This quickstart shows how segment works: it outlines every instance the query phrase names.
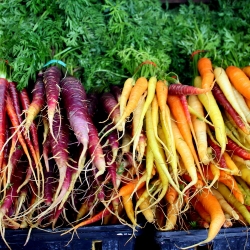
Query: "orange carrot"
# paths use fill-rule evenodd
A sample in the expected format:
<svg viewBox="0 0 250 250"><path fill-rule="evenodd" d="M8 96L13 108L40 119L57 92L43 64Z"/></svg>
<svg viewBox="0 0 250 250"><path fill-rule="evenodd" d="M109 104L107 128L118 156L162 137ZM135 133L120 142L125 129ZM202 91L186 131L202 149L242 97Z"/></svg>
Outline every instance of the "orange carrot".
<svg viewBox="0 0 250 250"><path fill-rule="evenodd" d="M225 221L225 216L220 204L216 198L211 192L209 189L204 189L199 192L196 197L201 203L207 212L210 214L211 220L207 238L204 240L191 246L185 247L181 249L188 249L193 248L199 245L207 243L213 240L219 232Z"/></svg>
<svg viewBox="0 0 250 250"><path fill-rule="evenodd" d="M237 200L243 204L244 204L244 198L242 193L238 186L238 185L235 179L229 174L222 170L220 170L220 175L218 181L226 185L231 191ZM206 166L204 166L204 174L207 179L211 181L212 180L214 179L214 176L211 170L211 169Z"/></svg>
<svg viewBox="0 0 250 250"><path fill-rule="evenodd" d="M136 221L134 209L132 197L131 197L130 194L126 195L122 196L122 203L126 212L127 215L131 222L132 222L133 226L136 226Z"/></svg>
<svg viewBox="0 0 250 250"><path fill-rule="evenodd" d="M61 234L62 235L64 235L70 232L71 231L76 230L81 227L91 224L92 224L102 219L106 216L110 214L111 213L110 211L112 210L112 206L110 206L109 209L105 208L101 211L92 217L88 219L81 222L73 227L67 231Z"/></svg>
<svg viewBox="0 0 250 250"><path fill-rule="evenodd" d="M242 70L248 77L249 79L250 77L250 65L248 65L244 67L243 66Z"/></svg>
<svg viewBox="0 0 250 250"><path fill-rule="evenodd" d="M209 58L203 57L198 60L198 65L197 63L198 70L202 79L202 88L205 89L211 89L213 85L214 78L214 74L211 60Z"/></svg>
<svg viewBox="0 0 250 250"><path fill-rule="evenodd" d="M179 97L174 95L168 95L167 102L174 119L175 119L177 125L180 132L180 133L187 144L190 150L196 164L200 173L202 174L202 172L198 157L195 149L194 146L192 134L190 128L190 127L186 118L185 113L183 109L181 101Z"/></svg>
<svg viewBox="0 0 250 250"><path fill-rule="evenodd" d="M171 123L174 137L176 146L176 148L180 155L184 165L191 178L191 182L187 185L183 191L186 190L197 183L197 179L198 180L196 168L193 155L192 155L191 151L186 142L183 138L182 134L181 134L179 129L175 122L174 123L173 119Z"/></svg>
<svg viewBox="0 0 250 250"><path fill-rule="evenodd" d="M146 176L148 175L144 174L141 178L133 180L130 182L121 187L118 193L118 197L128 195L130 195L137 190L138 190L143 187L145 186L146 182Z"/></svg>
<svg viewBox="0 0 250 250"><path fill-rule="evenodd" d="M239 169L235 163L232 159L230 155L226 152L224 152L224 158L226 162L226 164L229 170L228 171L229 171L231 175L236 175L240 176L241 174L240 170ZM226 169L224 170L227 171Z"/></svg>
<svg viewBox="0 0 250 250"><path fill-rule="evenodd" d="M209 223L211 222L211 218L210 215L205 209L202 204L198 199L197 196L200 194L197 194L197 195L193 197L190 201L193 207L198 213L202 219Z"/></svg>
<svg viewBox="0 0 250 250"><path fill-rule="evenodd" d="M148 87L148 81L145 77L141 77L136 80L135 84L131 90L127 104L123 112L121 115L120 122L119 120L118 124L122 124L127 117L129 117L132 112L133 112L137 105L141 96L142 96L147 89Z"/></svg>
<svg viewBox="0 0 250 250"><path fill-rule="evenodd" d="M228 66L226 69L226 73L228 76L231 82L234 86L238 92L239 92L245 97L248 99L250 99L250 81L246 74L239 68L235 66Z"/></svg>
<svg viewBox="0 0 250 250"><path fill-rule="evenodd" d="M177 199L178 195L178 194L174 188L170 185L169 186L167 192L165 196L165 200L169 203L172 203Z"/></svg>

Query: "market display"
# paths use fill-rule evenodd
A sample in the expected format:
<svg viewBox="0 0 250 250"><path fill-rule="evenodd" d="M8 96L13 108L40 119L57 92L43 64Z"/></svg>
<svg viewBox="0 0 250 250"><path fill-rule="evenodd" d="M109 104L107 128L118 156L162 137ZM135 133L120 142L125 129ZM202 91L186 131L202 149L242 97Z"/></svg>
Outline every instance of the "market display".
<svg viewBox="0 0 250 250"><path fill-rule="evenodd" d="M249 12L247 6L242 9L242 1L217 1L213 4L191 3L173 6L156 1L52 1L23 1L11 0L0 5L1 13L9 13L0 18L0 125L0 161L1 177L0 234L8 247L4 231L25 228L61 228L64 234L75 232L79 227L90 225L108 225L123 224L134 229L153 223L156 229L162 231L204 228L208 230L207 238L191 246L187 245L184 249L211 242L223 227L231 227L250 224L250 79L249 52Z"/></svg>

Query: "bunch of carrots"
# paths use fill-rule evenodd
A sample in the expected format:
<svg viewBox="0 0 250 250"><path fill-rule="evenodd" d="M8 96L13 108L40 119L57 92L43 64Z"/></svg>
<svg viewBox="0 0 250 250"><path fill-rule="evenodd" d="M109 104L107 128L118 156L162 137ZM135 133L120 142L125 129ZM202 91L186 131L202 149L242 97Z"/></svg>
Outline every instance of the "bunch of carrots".
<svg viewBox="0 0 250 250"><path fill-rule="evenodd" d="M99 222L110 224L122 223L136 229L144 221L154 224L158 230L189 229L194 222L200 227L208 228L207 239L187 248L206 243L214 239L221 227L230 227L237 223L246 225L250 224L250 157L250 92L249 67L241 68L232 65L225 69L213 66L209 58L201 57L196 65L199 73L195 78L192 86L181 84L177 76L160 74L155 64L151 62L144 63L141 70L125 81L122 87L112 86L109 93L86 93L80 80L68 75L56 66L51 66L39 73L31 91L25 89L17 90L17 84L11 81L6 74L6 65L1 64L0 93L1 148L0 157L1 180L0 232L4 240L5 228L27 228L70 227L65 233L75 230L80 227Z"/></svg>

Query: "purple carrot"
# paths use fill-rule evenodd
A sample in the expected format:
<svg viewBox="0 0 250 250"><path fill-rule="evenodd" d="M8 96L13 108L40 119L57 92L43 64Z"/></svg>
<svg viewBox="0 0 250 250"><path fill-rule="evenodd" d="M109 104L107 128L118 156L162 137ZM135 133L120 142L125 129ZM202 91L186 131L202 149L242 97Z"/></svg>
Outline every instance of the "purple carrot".
<svg viewBox="0 0 250 250"><path fill-rule="evenodd" d="M68 163L68 159L69 155L68 151L69 139L69 130L66 119L57 111L56 111L54 115L53 124L52 128L53 132L51 131L50 143L53 156L59 170L59 178L58 187L55 195L56 199L61 190L66 174ZM55 140L52 134L52 132L55 137Z"/></svg>
<svg viewBox="0 0 250 250"><path fill-rule="evenodd" d="M87 105L88 113L92 120L93 120L98 109L99 102L98 95L94 93L88 93L87 96Z"/></svg>
<svg viewBox="0 0 250 250"><path fill-rule="evenodd" d="M61 72L59 68L55 66L50 66L44 73L43 80L45 85L45 89L47 104L47 108L49 125L52 136L55 140L55 137L52 131L53 131L52 126L53 128L53 121L54 117L57 107L60 94L60 86L59 86L61 78L62 77Z"/></svg>
<svg viewBox="0 0 250 250"><path fill-rule="evenodd" d="M48 136L43 144L43 157L45 165L47 172L49 172L49 154L51 151L50 137Z"/></svg>
<svg viewBox="0 0 250 250"><path fill-rule="evenodd" d="M112 94L108 92L102 94L100 101L102 105L103 110L107 113L109 119L115 124L117 124L120 119L120 111L118 103L113 94Z"/></svg>
<svg viewBox="0 0 250 250"><path fill-rule="evenodd" d="M239 115L227 99L222 91L218 85L219 84L214 84L212 91L213 94L217 102L224 108L235 123L244 133L249 134L249 131L241 117Z"/></svg>
<svg viewBox="0 0 250 250"><path fill-rule="evenodd" d="M32 97L31 102L28 109L26 111L26 116L25 125L24 125L26 133L28 133L30 127L36 117L45 105L45 88L42 76L40 75L42 74L38 74L35 84L34 88L32 91Z"/></svg>
<svg viewBox="0 0 250 250"><path fill-rule="evenodd" d="M114 96L117 102L119 103L122 91L123 90L119 87L115 85L112 85L111 88L111 92Z"/></svg>
<svg viewBox="0 0 250 250"><path fill-rule="evenodd" d="M111 123L108 127L107 125L107 131L111 130L112 131L107 135L108 146L109 145L112 151L112 157L109 157L109 161L108 163L106 158L106 161L108 165L113 163L116 159L118 154L119 148L119 141L118 134L116 130L112 130L111 129L112 127Z"/></svg>
<svg viewBox="0 0 250 250"><path fill-rule="evenodd" d="M81 82L74 77L65 77L60 81L62 99L64 106L66 110L68 119L71 127L79 143L83 144L83 149L81 154L79 158L79 168L83 168L84 165L89 142L89 130L87 122L88 120L88 112L86 102L87 98L86 93Z"/></svg>
<svg viewBox="0 0 250 250"><path fill-rule="evenodd" d="M55 178L54 175L52 163L54 166L54 159L51 159L49 162L48 170L44 171L44 180L45 178L44 185L44 197L45 201L44 201L47 206L51 205L53 201L54 189Z"/></svg>
<svg viewBox="0 0 250 250"><path fill-rule="evenodd" d="M111 177L112 183L115 190L117 190L118 186L117 188L117 164L115 161L108 165L107 169ZM105 158L106 162L111 162L112 158L112 152L108 152L105 154Z"/></svg>
<svg viewBox="0 0 250 250"><path fill-rule="evenodd" d="M208 137L208 143L209 145L212 149L215 156L216 161L217 161L221 168L227 169L227 166L226 161L223 155L221 155L221 150L220 146L215 143L212 139Z"/></svg>

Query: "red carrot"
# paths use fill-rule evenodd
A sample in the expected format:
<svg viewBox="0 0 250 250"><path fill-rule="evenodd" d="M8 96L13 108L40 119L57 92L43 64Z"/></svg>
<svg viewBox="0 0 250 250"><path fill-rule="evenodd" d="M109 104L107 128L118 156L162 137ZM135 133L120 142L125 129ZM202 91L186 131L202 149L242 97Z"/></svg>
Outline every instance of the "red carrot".
<svg viewBox="0 0 250 250"><path fill-rule="evenodd" d="M214 142L213 141L209 136L208 138L208 143L209 145L212 149L216 160L220 166L222 168L223 168L227 169L227 165L223 154L221 154L221 149L219 145L218 145Z"/></svg>
<svg viewBox="0 0 250 250"><path fill-rule="evenodd" d="M245 160L250 160L250 152L249 152L237 145L234 141L229 138L227 138L228 142L227 143L226 148L228 151L232 151L232 153L244 159Z"/></svg>
<svg viewBox="0 0 250 250"><path fill-rule="evenodd" d="M60 93L60 89L59 85L61 78L61 72L58 67L54 66L50 66L44 73L44 75L43 79L45 86L45 90L47 102L47 107L49 124L50 130L52 134L52 137L55 139L54 135L52 131L53 131L52 126L53 128L53 121L54 117L57 107Z"/></svg>
<svg viewBox="0 0 250 250"><path fill-rule="evenodd" d="M170 84L168 88L168 93L171 95L196 95L203 94L209 91L211 89L204 89L191 86L182 84Z"/></svg>
<svg viewBox="0 0 250 250"><path fill-rule="evenodd" d="M1 171L2 169L4 157L4 152L3 148L6 141L5 131L6 121L6 105L5 101L7 92L8 85L8 81L4 78L1 78L0 76L0 125L1 123L0 130L0 169Z"/></svg>
<svg viewBox="0 0 250 250"><path fill-rule="evenodd" d="M235 110L227 99L222 91L218 85L219 84L214 84L212 91L213 94L218 103L224 108L231 117L237 126L243 131L247 134L249 134L249 131L245 124L239 115Z"/></svg>
<svg viewBox="0 0 250 250"><path fill-rule="evenodd" d="M32 143L37 156L38 162L40 158L40 153L38 135L37 126L33 120L30 124L30 128L29 129L31 136ZM21 104L22 109L24 110L28 110L30 106L30 102L29 97L27 90L27 89L24 88L23 90L19 92L19 97ZM27 119L26 117L26 121L27 123Z"/></svg>
<svg viewBox="0 0 250 250"><path fill-rule="evenodd" d="M34 120L38 114L42 109L44 107L45 101L45 87L42 78L41 74L38 74L33 91L32 92L32 99L28 109L26 109L26 118L25 125L24 125L26 133L28 132L31 125Z"/></svg>

